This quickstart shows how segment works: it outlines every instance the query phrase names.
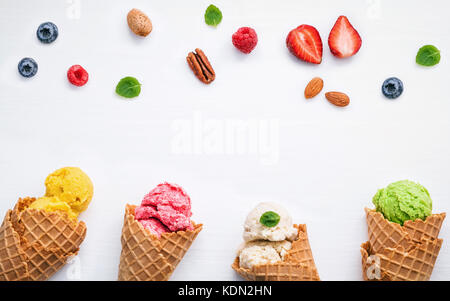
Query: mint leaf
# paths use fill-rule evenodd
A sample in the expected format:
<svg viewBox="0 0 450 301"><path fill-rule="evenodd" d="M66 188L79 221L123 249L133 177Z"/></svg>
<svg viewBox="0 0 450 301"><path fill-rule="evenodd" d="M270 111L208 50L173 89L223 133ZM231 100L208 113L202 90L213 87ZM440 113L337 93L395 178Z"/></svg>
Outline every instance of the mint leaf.
<svg viewBox="0 0 450 301"><path fill-rule="evenodd" d="M140 94L141 90L141 85L136 78L132 77L125 77L120 80L116 87L116 93L121 96L128 98L132 98L137 96Z"/></svg>
<svg viewBox="0 0 450 301"><path fill-rule="evenodd" d="M280 221L280 217L276 212L270 211L266 211L268 212L263 213L260 218L260 223L268 227L272 227L276 226L279 222Z"/></svg>
<svg viewBox="0 0 450 301"><path fill-rule="evenodd" d="M439 63L440 59L440 52L435 46L431 45L426 45L422 47L421 47L418 52L416 56L416 63L423 66L433 66Z"/></svg>
<svg viewBox="0 0 450 301"><path fill-rule="evenodd" d="M205 21L207 25L216 26L221 22L222 18L222 14L219 8L211 4L212 5L209 5L205 12L204 18L205 16Z"/></svg>

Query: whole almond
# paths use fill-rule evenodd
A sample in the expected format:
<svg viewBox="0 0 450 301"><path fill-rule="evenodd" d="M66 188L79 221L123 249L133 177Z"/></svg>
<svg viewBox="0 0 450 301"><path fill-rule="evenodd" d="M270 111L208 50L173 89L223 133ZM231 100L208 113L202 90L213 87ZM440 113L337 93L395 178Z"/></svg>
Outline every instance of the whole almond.
<svg viewBox="0 0 450 301"><path fill-rule="evenodd" d="M141 11L137 9L134 9L130 10L127 16L127 22L129 27L132 31L134 33L137 35L144 37L148 35L152 30L152 25L151 21L146 14Z"/></svg>
<svg viewBox="0 0 450 301"><path fill-rule="evenodd" d="M315 77L309 82L305 88L304 95L306 99L309 99L314 97L320 93L320 92L323 88L324 84L322 79L318 77Z"/></svg>
<svg viewBox="0 0 450 301"><path fill-rule="evenodd" d="M325 95L326 99L332 104L340 107L344 107L348 105L350 102L350 101L349 97L345 94L341 92L336 92L332 91L334 92L327 92Z"/></svg>

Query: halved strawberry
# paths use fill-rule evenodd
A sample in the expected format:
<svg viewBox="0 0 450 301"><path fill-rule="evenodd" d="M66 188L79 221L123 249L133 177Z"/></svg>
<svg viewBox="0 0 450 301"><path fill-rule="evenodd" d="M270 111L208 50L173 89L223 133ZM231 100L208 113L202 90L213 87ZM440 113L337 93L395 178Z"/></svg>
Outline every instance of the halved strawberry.
<svg viewBox="0 0 450 301"><path fill-rule="evenodd" d="M301 25L296 28L290 31L286 39L286 43L288 48L290 52L298 58L307 62L316 64L320 64L322 60L323 46L321 38L319 33L313 26L307 25Z"/></svg>
<svg viewBox="0 0 450 301"><path fill-rule="evenodd" d="M331 31L328 39L328 43L331 51L333 55L339 58L344 58L352 56L358 52L361 47L362 41L360 36L353 26L350 23L346 16L340 16L337 20Z"/></svg>

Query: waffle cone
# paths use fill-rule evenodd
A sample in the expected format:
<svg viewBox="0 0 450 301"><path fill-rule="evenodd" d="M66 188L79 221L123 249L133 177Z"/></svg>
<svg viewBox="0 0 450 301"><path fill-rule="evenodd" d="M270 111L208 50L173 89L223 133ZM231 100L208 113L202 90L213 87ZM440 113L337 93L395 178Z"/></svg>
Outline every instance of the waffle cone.
<svg viewBox="0 0 450 301"><path fill-rule="evenodd" d="M362 244L361 248L363 271L363 276L364 280L406 281L425 281L430 279L434 266L436 260L443 241L441 238L434 240L427 240L422 243L415 246L407 251L401 247L393 248L386 248L378 253L372 253L369 242Z"/></svg>
<svg viewBox="0 0 450 301"><path fill-rule="evenodd" d="M32 198L19 199L14 209L7 212L0 230L0 280L23 280L28 281L35 280L42 281L48 279L66 263L69 258L77 254L80 246L86 235L86 225L82 222L77 222L72 220L65 214L57 212L48 212L43 210L31 209L26 208L36 199Z"/></svg>
<svg viewBox="0 0 450 301"><path fill-rule="evenodd" d="M292 242L291 249L286 254L283 261L279 262L254 266L250 269L240 267L239 257L236 257L232 265L232 267L239 275L245 279L253 281L319 281L320 279L314 260L307 235L306 226L306 225L294 225L298 230L298 235L296 240Z"/></svg>
<svg viewBox="0 0 450 301"><path fill-rule="evenodd" d="M136 220L134 214L136 206L132 205L126 205L124 220L121 239L122 249L120 259L118 281L167 281L199 233L202 229L202 225L193 224L195 229L191 231L180 231L168 233L163 233L159 239L147 230Z"/></svg>
<svg viewBox="0 0 450 301"><path fill-rule="evenodd" d="M366 214L366 219L368 227L369 242L373 251L377 252L385 248L395 248L400 246L407 250L413 247L417 243L419 243L424 240L432 240L437 239L444 219L446 215L445 213L431 215L427 217L425 221L418 219L414 221L406 221L403 226L399 224L388 221L382 214L371 209L365 208Z"/></svg>
<svg viewBox="0 0 450 301"><path fill-rule="evenodd" d="M443 241L438 237L444 218L445 220L446 213L434 214L424 220L406 221L403 226L389 221L380 213L366 208L366 218L368 226L369 241L361 245L363 276L364 280L407 281L422 281L430 279L433 269Z"/></svg>

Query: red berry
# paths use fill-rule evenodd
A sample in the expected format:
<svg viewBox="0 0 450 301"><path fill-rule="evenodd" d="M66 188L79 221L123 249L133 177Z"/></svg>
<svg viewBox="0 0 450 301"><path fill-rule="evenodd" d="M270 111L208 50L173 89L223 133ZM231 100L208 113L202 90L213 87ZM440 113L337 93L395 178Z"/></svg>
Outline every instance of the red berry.
<svg viewBox="0 0 450 301"><path fill-rule="evenodd" d="M247 54L249 53L256 47L258 40L255 30L249 27L241 27L243 28L239 28L237 32L235 32L232 36L232 42L235 47L242 52Z"/></svg>
<svg viewBox="0 0 450 301"><path fill-rule="evenodd" d="M360 36L356 30L345 16L340 16L337 20L331 31L328 39L328 43L331 51L333 55L339 58L344 58L352 56L358 52L361 47L362 41Z"/></svg>
<svg viewBox="0 0 450 301"><path fill-rule="evenodd" d="M69 69L67 73L67 76L70 83L77 86L82 86L86 84L88 80L89 76L87 72L82 66L78 65L74 65L69 68Z"/></svg>
<svg viewBox="0 0 450 301"><path fill-rule="evenodd" d="M323 48L322 41L319 33L313 26L307 25L301 25L296 28L290 31L286 39L286 44L290 52L298 58L309 63L320 64L322 60Z"/></svg>

